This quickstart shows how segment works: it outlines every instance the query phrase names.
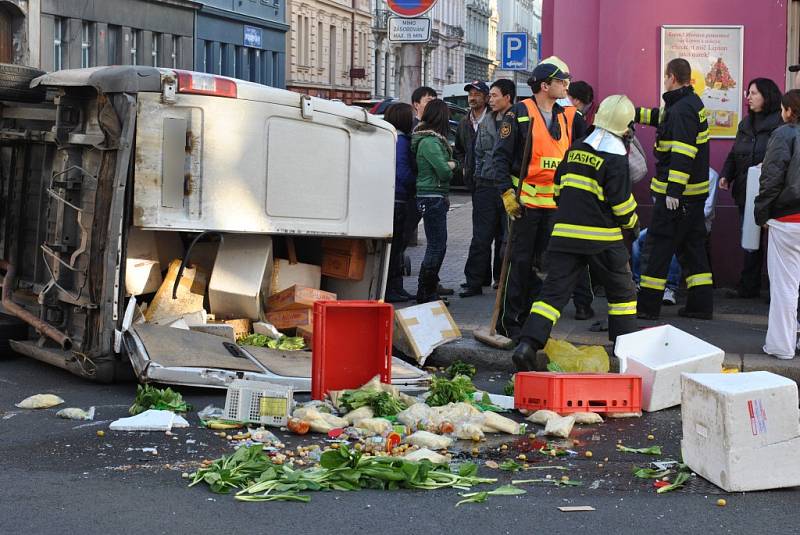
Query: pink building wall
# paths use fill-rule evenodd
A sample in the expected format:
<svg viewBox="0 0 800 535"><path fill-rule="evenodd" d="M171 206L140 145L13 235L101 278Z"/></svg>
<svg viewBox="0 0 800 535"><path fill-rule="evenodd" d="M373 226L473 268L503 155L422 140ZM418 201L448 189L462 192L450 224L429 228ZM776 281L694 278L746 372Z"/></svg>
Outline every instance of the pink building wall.
<svg viewBox="0 0 800 535"><path fill-rule="evenodd" d="M744 25L744 43L743 84L755 77L771 77L783 91L786 77L787 19L787 0L755 1L729 0L543 0L542 41L542 56L557 55L567 63L575 79L585 80L594 87L596 103L609 94L625 93L638 106L659 106L662 78L660 71L660 26L665 25ZM712 260L716 282L720 285L731 286L738 281L742 257L739 245L739 219L737 210L728 192L720 191L712 235ZM732 144L732 140L711 140L711 165L719 172ZM648 222L652 203L648 193L649 179L637 185L636 195L643 221ZM652 147L655 135L653 128L640 127L637 134L645 147ZM653 161L650 153L650 171L653 172Z"/></svg>

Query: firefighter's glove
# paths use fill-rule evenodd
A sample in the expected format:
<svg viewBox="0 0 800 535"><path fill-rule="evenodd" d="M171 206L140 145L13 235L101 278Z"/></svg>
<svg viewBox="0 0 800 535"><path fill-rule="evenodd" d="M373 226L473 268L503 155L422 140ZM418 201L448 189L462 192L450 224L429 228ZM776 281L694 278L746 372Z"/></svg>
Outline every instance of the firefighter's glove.
<svg viewBox="0 0 800 535"><path fill-rule="evenodd" d="M505 210L509 217L513 219L517 219L521 216L522 210L520 205L516 198L516 193L514 189L510 188L502 193L502 198Z"/></svg>
<svg viewBox="0 0 800 535"><path fill-rule="evenodd" d="M666 206L668 210L674 210L678 208L680 202L678 198L673 197L669 196L666 196L665 201Z"/></svg>

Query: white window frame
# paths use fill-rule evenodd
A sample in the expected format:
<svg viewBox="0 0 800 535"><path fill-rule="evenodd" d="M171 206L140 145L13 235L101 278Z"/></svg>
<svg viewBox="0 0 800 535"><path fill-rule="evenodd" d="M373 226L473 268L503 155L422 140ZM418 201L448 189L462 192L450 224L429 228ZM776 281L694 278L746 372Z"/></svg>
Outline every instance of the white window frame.
<svg viewBox="0 0 800 535"><path fill-rule="evenodd" d="M131 65L136 66L137 64L137 55L138 35L139 31L132 29L131 32L131 38L130 57Z"/></svg>
<svg viewBox="0 0 800 535"><path fill-rule="evenodd" d="M91 33L92 25L89 21L82 22L81 37L81 67L86 68L91 67Z"/></svg>
<svg viewBox="0 0 800 535"><path fill-rule="evenodd" d="M171 55L172 63L171 68L177 68L177 61L179 41L179 36L172 36L172 50Z"/></svg>
<svg viewBox="0 0 800 535"><path fill-rule="evenodd" d="M53 70L56 71L63 69L63 19L59 17L55 17L54 20L53 55Z"/></svg>
<svg viewBox="0 0 800 535"><path fill-rule="evenodd" d="M152 50L151 54L152 58L152 67L158 67L158 45L159 39L161 34L153 32L152 37Z"/></svg>

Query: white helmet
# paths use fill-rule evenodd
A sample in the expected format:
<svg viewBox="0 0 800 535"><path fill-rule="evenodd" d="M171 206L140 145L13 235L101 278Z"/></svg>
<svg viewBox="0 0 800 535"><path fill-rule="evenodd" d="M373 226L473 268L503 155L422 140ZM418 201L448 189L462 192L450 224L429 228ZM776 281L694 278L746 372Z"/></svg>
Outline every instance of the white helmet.
<svg viewBox="0 0 800 535"><path fill-rule="evenodd" d="M623 137L628 131L635 118L635 109L633 104L627 96L623 95L612 95L605 98L600 105L594 119L594 125L618 136Z"/></svg>

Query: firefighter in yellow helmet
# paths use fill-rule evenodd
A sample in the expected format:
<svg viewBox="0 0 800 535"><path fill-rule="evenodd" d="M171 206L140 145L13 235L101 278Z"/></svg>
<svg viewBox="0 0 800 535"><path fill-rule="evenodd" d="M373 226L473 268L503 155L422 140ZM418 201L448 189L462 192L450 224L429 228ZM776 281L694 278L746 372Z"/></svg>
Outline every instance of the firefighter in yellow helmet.
<svg viewBox="0 0 800 535"><path fill-rule="evenodd" d="M545 346L551 332L579 279L589 265L604 286L608 297L609 337L612 342L620 335L636 330L636 290L629 265L629 253L623 241L623 229L638 235L639 224L628 172L627 146L635 114L634 106L625 95L612 95L603 100L595 116L593 132L567 152L555 175L556 197L558 208L548 247L548 273L538 300L534 302L521 333L519 343L512 357L518 371L534 370L536 352Z"/></svg>
<svg viewBox="0 0 800 535"><path fill-rule="evenodd" d="M514 105L502 118L493 153L495 180L500 190L506 212L515 220L511 234L510 261L501 302L501 312L496 326L498 332L515 340L529 314L531 303L538 297L542 283L533 268L535 260L540 257L546 248L556 210L553 179L558 165L573 142L586 135L586 123L573 107L562 108L556 101L566 96L570 75L567 65L555 56L546 59L536 66L528 82L534 95ZM528 160L523 162L527 140L533 134ZM588 276L587 272L584 284L590 297ZM521 179L523 183L518 197L515 193Z"/></svg>

